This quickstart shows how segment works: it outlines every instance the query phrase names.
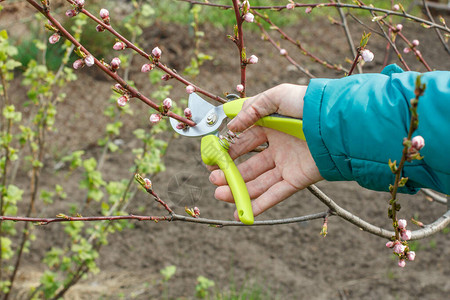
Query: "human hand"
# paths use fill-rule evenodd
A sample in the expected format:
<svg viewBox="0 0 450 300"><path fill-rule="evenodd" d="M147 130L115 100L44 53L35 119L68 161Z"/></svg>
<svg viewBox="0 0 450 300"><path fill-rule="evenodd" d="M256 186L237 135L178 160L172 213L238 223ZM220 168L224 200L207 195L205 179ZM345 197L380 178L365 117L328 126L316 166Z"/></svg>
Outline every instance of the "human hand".
<svg viewBox="0 0 450 300"><path fill-rule="evenodd" d="M252 150L263 143L268 142L268 148L237 166L246 184L252 203L253 212L255 217L298 191L322 179L305 141L284 133L268 128L257 126L252 126L256 121L265 116L276 112L283 115L299 118L303 118L303 98L307 87L289 84L282 84L246 100L241 111L228 125L228 129L235 132L243 132L229 150L230 156L234 159ZM234 202L233 196L222 171L218 169L211 172L210 181L217 186L215 193L217 199L228 202ZM235 220L239 219L235 211Z"/></svg>

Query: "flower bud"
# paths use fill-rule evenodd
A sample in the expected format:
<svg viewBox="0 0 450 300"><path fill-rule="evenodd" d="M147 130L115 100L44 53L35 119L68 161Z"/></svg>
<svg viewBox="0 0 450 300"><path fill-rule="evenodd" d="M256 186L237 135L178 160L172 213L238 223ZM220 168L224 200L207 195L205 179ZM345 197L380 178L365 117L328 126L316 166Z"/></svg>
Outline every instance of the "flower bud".
<svg viewBox="0 0 450 300"><path fill-rule="evenodd" d="M405 241L407 241L411 239L411 231L409 230L405 230L401 232L401 238Z"/></svg>
<svg viewBox="0 0 450 300"><path fill-rule="evenodd" d="M393 251L398 254L403 254L403 253L405 249L407 247L402 244L398 242L394 244Z"/></svg>
<svg viewBox="0 0 450 300"><path fill-rule="evenodd" d="M124 43L120 41L119 41L114 44L113 49L118 51L123 50L127 47L126 46L125 43Z"/></svg>
<svg viewBox="0 0 450 300"><path fill-rule="evenodd" d="M121 63L121 60L117 57L116 57L112 59L111 64L112 69L115 70L119 68Z"/></svg>
<svg viewBox="0 0 450 300"><path fill-rule="evenodd" d="M85 3L85 0L74 0L75 4L79 6L79 7L83 7Z"/></svg>
<svg viewBox="0 0 450 300"><path fill-rule="evenodd" d="M251 55L249 59L248 58L248 63L250 64L254 64L258 63L258 57L255 55Z"/></svg>
<svg viewBox="0 0 450 300"><path fill-rule="evenodd" d="M95 63L94 57L91 55L89 55L85 57L84 60L85 64L89 67L93 66Z"/></svg>
<svg viewBox="0 0 450 300"><path fill-rule="evenodd" d="M370 62L374 59L374 55L370 50L366 49L362 51L361 52L361 56L365 62Z"/></svg>
<svg viewBox="0 0 450 300"><path fill-rule="evenodd" d="M75 61L74 60L73 67L76 70L81 68L84 67L85 63L83 59L79 59Z"/></svg>
<svg viewBox="0 0 450 300"><path fill-rule="evenodd" d="M161 78L161 80L166 81L170 80L172 77L168 74L164 74Z"/></svg>
<svg viewBox="0 0 450 300"><path fill-rule="evenodd" d="M291 10L295 8L295 4L294 3L290 3L286 5L286 8L289 10Z"/></svg>
<svg viewBox="0 0 450 300"><path fill-rule="evenodd" d="M403 25L401 24L397 24L396 27L397 30L400 31L403 29Z"/></svg>
<svg viewBox="0 0 450 300"><path fill-rule="evenodd" d="M169 98L167 98L163 100L163 107L165 111L166 109L166 111L170 109L172 106L172 100Z"/></svg>
<svg viewBox="0 0 450 300"><path fill-rule="evenodd" d="M141 68L141 72L145 73L151 71L153 69L153 65L151 64L144 64Z"/></svg>
<svg viewBox="0 0 450 300"><path fill-rule="evenodd" d="M238 84L236 87L236 89L239 93L240 92L244 91L244 86L242 84Z"/></svg>
<svg viewBox="0 0 450 300"><path fill-rule="evenodd" d="M410 48L406 47L403 49L403 53L407 54L408 53L411 51Z"/></svg>
<svg viewBox="0 0 450 300"><path fill-rule="evenodd" d="M96 27L96 31L98 32L102 32L106 30L105 29L102 25L98 24Z"/></svg>
<svg viewBox="0 0 450 300"><path fill-rule="evenodd" d="M412 45L416 47L419 46L419 40L416 39L412 41Z"/></svg>
<svg viewBox="0 0 450 300"><path fill-rule="evenodd" d="M399 219L398 222L398 228L401 229L405 229L407 225L407 221L404 219Z"/></svg>
<svg viewBox="0 0 450 300"><path fill-rule="evenodd" d="M200 215L200 209L198 207L194 207L193 211L196 218L197 217Z"/></svg>
<svg viewBox="0 0 450 300"><path fill-rule="evenodd" d="M152 183L150 179L146 178L144 178L145 186L146 189L148 190L152 189Z"/></svg>
<svg viewBox="0 0 450 300"><path fill-rule="evenodd" d="M414 261L415 257L415 255L416 255L414 251L410 251L407 253L407 257L409 261Z"/></svg>
<svg viewBox="0 0 450 300"><path fill-rule="evenodd" d="M160 48L159 47L155 47L152 51L152 53L153 57L157 59L161 57L162 52Z"/></svg>
<svg viewBox="0 0 450 300"><path fill-rule="evenodd" d="M184 113L185 117L189 119L192 118L192 112L190 108L186 108L184 111Z"/></svg>
<svg viewBox="0 0 450 300"><path fill-rule="evenodd" d="M123 86L121 84L117 83L114 85L115 89L120 90L124 90Z"/></svg>
<svg viewBox="0 0 450 300"><path fill-rule="evenodd" d="M251 13L246 13L243 18L245 19L243 20L250 23L254 22L254 15Z"/></svg>
<svg viewBox="0 0 450 300"><path fill-rule="evenodd" d="M186 124L181 122L177 124L176 128L180 130L182 130L186 128Z"/></svg>
<svg viewBox="0 0 450 300"><path fill-rule="evenodd" d="M49 43L54 44L56 44L60 39L60 37L59 33L55 33L49 37Z"/></svg>
<svg viewBox="0 0 450 300"><path fill-rule="evenodd" d="M68 10L67 10L65 14L67 17L73 17L77 15L78 13L76 10L72 9Z"/></svg>
<svg viewBox="0 0 450 300"><path fill-rule="evenodd" d="M152 114L149 119L151 123L155 124L159 123L159 122L162 118L163 117L159 114Z"/></svg>
<svg viewBox="0 0 450 300"><path fill-rule="evenodd" d="M425 142L423 137L421 136L417 136L413 137L413 138L411 142L412 146L412 147L419 151L425 146Z"/></svg>
<svg viewBox="0 0 450 300"><path fill-rule="evenodd" d="M392 9L395 11L396 11L400 10L400 6L398 4L394 4L396 5L393 5Z"/></svg>
<svg viewBox="0 0 450 300"><path fill-rule="evenodd" d="M398 263L398 266L402 268L405 267L406 263L406 262L404 259L400 259Z"/></svg>
<svg viewBox="0 0 450 300"><path fill-rule="evenodd" d="M107 9L103 8L99 11L101 12L99 13L101 18L104 20L110 19L109 18L109 11Z"/></svg>
<svg viewBox="0 0 450 300"><path fill-rule="evenodd" d="M191 85L187 85L189 86L186 86L186 91L188 94L192 94L195 90L195 87Z"/></svg>
<svg viewBox="0 0 450 300"><path fill-rule="evenodd" d="M386 247L390 248L394 247L395 243L393 241L389 241L386 243Z"/></svg>
<svg viewBox="0 0 450 300"><path fill-rule="evenodd" d="M308 6L307 8L306 6L305 13L308 14L312 12L312 7Z"/></svg>
<svg viewBox="0 0 450 300"><path fill-rule="evenodd" d="M123 107L127 104L128 100L129 100L127 96L123 95L124 96L119 97L117 101L117 104L119 107Z"/></svg>
<svg viewBox="0 0 450 300"><path fill-rule="evenodd" d="M285 49L281 49L280 51L280 55L284 56L287 55L287 50Z"/></svg>

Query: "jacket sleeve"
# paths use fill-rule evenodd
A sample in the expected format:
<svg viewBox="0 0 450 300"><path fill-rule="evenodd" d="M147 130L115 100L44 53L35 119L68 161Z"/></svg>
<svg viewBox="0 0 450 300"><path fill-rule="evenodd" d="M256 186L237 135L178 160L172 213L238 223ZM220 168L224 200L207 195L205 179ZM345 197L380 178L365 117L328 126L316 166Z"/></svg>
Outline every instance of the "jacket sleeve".
<svg viewBox="0 0 450 300"><path fill-rule="evenodd" d="M388 191L389 184L394 183L394 177L388 165L388 159L400 161L403 147L402 143L408 132L410 119L410 99L414 98L415 82L418 72L404 72L396 65L390 65L385 68L381 74L368 74L354 75L340 79L312 79L308 87L304 100L303 122L305 136L310 150L322 176L329 181L357 181L361 186L378 191ZM422 83L426 84L425 94L419 98L418 112L419 116L419 126L414 135L421 135L425 140L425 147L420 151L424 159L406 162L402 176L409 178L406 186L398 191L405 193L416 193L420 187L427 187L450 195L450 71L435 71L422 74Z"/></svg>

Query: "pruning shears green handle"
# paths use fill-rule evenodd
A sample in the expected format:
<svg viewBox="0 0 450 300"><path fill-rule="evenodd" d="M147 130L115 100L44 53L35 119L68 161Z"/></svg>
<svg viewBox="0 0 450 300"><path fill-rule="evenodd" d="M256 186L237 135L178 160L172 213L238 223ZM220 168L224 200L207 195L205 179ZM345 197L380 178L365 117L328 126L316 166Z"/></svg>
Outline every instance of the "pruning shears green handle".
<svg viewBox="0 0 450 300"><path fill-rule="evenodd" d="M256 125L274 129L291 135L301 139L305 140L304 134L302 128L302 120L296 118L288 117L278 114L271 114L260 119L254 124ZM232 120L242 109L242 107L247 98L240 98L223 104L223 109L225 114Z"/></svg>
<svg viewBox="0 0 450 300"><path fill-rule="evenodd" d="M192 112L192 119L196 122L197 126L180 129L177 128L178 121L171 118L171 124L174 130L182 135L194 137L199 136L204 136L201 141L201 154L203 162L208 165L218 165L220 169L224 172L227 182L231 190L236 206L239 218L242 223L249 225L254 224L254 217L252 209L250 197L244 180L234 162L231 158L228 152L230 145L230 139L220 138L218 136L219 129L227 118L233 119L242 109L244 103L247 98L243 98L231 101L219 106L213 106L194 93L189 96L189 107ZM277 114L271 114L260 119L255 124L261 126L274 129L291 135L301 139L305 140L302 128L302 120Z"/></svg>

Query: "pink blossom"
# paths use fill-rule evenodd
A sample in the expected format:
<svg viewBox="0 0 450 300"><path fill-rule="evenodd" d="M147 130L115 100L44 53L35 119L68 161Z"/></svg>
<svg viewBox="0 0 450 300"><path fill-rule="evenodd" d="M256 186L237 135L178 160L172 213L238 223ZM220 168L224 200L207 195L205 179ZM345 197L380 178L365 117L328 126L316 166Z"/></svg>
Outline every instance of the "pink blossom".
<svg viewBox="0 0 450 300"><path fill-rule="evenodd" d="M244 90L244 86L242 84L238 84L236 87L236 89L238 92L242 92Z"/></svg>
<svg viewBox="0 0 450 300"><path fill-rule="evenodd" d="M68 10L65 12L65 14L68 18L69 17L73 17L77 15L78 13L76 10L72 9Z"/></svg>
<svg viewBox="0 0 450 300"><path fill-rule="evenodd" d="M392 241L388 241L386 244L386 247L391 248L396 244Z"/></svg>
<svg viewBox="0 0 450 300"><path fill-rule="evenodd" d="M398 263L398 266L402 268L405 267L406 263L406 262L404 259L400 259Z"/></svg>
<svg viewBox="0 0 450 300"><path fill-rule="evenodd" d="M101 18L104 20L109 18L109 11L107 9L103 8L99 11L101 12L99 13Z"/></svg>
<svg viewBox="0 0 450 300"><path fill-rule="evenodd" d="M152 183L150 179L146 178L144 178L145 186L145 187L147 190L152 188Z"/></svg>
<svg viewBox="0 0 450 300"><path fill-rule="evenodd" d="M193 93L194 91L195 93L195 87L191 85L187 85L189 86L186 86L186 92L189 94Z"/></svg>
<svg viewBox="0 0 450 300"><path fill-rule="evenodd" d="M249 59L248 58L248 63L250 64L254 64L258 63L258 57L255 55L251 55Z"/></svg>
<svg viewBox="0 0 450 300"><path fill-rule="evenodd" d="M105 29L102 25L98 24L96 27L96 31L99 32L103 32Z"/></svg>
<svg viewBox="0 0 450 300"><path fill-rule="evenodd" d="M397 24L396 27L397 30L400 31L403 29L403 25L401 24Z"/></svg>
<svg viewBox="0 0 450 300"><path fill-rule="evenodd" d="M149 119L151 123L155 124L159 123L159 122L162 118L163 117L159 114L152 114Z"/></svg>
<svg viewBox="0 0 450 300"><path fill-rule="evenodd" d="M85 57L84 60L85 64L89 67L93 66L95 63L94 57L91 55L89 55Z"/></svg>
<svg viewBox="0 0 450 300"><path fill-rule="evenodd" d="M284 56L287 55L287 50L285 49L281 49L280 51L280 55Z"/></svg>
<svg viewBox="0 0 450 300"><path fill-rule="evenodd" d="M394 245L393 250L394 252L398 254L403 254L403 253L405 249L407 247L402 244L398 242Z"/></svg>
<svg viewBox="0 0 450 300"><path fill-rule="evenodd" d="M308 14L312 12L312 7L308 6L305 10L306 11L304 12Z"/></svg>
<svg viewBox="0 0 450 300"><path fill-rule="evenodd" d="M181 122L177 124L176 128L180 130L182 130L186 128L186 124Z"/></svg>
<svg viewBox="0 0 450 300"><path fill-rule="evenodd" d="M411 231L409 230L405 230L401 232L401 238L406 241L410 240L411 238Z"/></svg>
<svg viewBox="0 0 450 300"><path fill-rule="evenodd" d="M126 44L120 41L119 41L115 43L113 47L113 49L118 51L123 50L126 48Z"/></svg>
<svg viewBox="0 0 450 300"><path fill-rule="evenodd" d="M411 142L413 148L419 151L425 146L425 142L423 137L421 136L414 136Z"/></svg>
<svg viewBox="0 0 450 300"><path fill-rule="evenodd" d="M411 51L410 48L406 47L403 49L403 53L407 54L408 53Z"/></svg>
<svg viewBox="0 0 450 300"><path fill-rule="evenodd" d="M395 11L396 11L400 10L400 6L398 4L394 4L396 5L393 5L392 9Z"/></svg>
<svg viewBox="0 0 450 300"><path fill-rule="evenodd" d="M112 59L111 64L112 69L114 69L114 70L119 68L121 63L121 60L117 57L116 57Z"/></svg>
<svg viewBox="0 0 450 300"><path fill-rule="evenodd" d="M374 55L370 50L366 49L362 51L361 50L361 55L362 59L366 62L370 62L374 59Z"/></svg>
<svg viewBox="0 0 450 300"><path fill-rule="evenodd" d="M407 225L407 221L404 219L399 219L398 222L398 228L401 229L405 229Z"/></svg>
<svg viewBox="0 0 450 300"><path fill-rule="evenodd" d="M141 72L145 72L144 73L148 72L152 70L154 66L151 64L144 64L141 68Z"/></svg>
<svg viewBox="0 0 450 300"><path fill-rule="evenodd" d="M60 35L57 33L55 33L49 37L49 42L52 44L56 44L60 39Z"/></svg>
<svg viewBox="0 0 450 300"><path fill-rule="evenodd" d="M290 3L286 5L286 8L289 10L291 10L295 8L295 4L294 3Z"/></svg>
<svg viewBox="0 0 450 300"><path fill-rule="evenodd" d="M117 103L119 107L123 107L127 104L128 100L129 100L127 96L123 95L124 96L119 97L117 101Z"/></svg>
<svg viewBox="0 0 450 300"><path fill-rule="evenodd" d="M159 58L161 57L162 52L160 48L159 47L155 47L152 51L152 53L153 57L158 59Z"/></svg>
<svg viewBox="0 0 450 300"><path fill-rule="evenodd" d="M190 108L186 108L184 111L184 113L185 117L189 119L192 118L192 112Z"/></svg>
<svg viewBox="0 0 450 300"><path fill-rule="evenodd" d="M415 39L412 41L412 45L416 47L419 46L419 40Z"/></svg>
<svg viewBox="0 0 450 300"><path fill-rule="evenodd" d="M407 254L407 256L408 260L413 261L414 261L415 257L415 255L416 255L414 251L409 251Z"/></svg>
<svg viewBox="0 0 450 300"><path fill-rule="evenodd" d="M251 13L246 13L243 18L244 18L245 21L250 23L254 22L254 15Z"/></svg>
<svg viewBox="0 0 450 300"><path fill-rule="evenodd" d="M74 0L75 4L79 6L80 7L84 6L85 2L85 0Z"/></svg>
<svg viewBox="0 0 450 300"><path fill-rule="evenodd" d="M124 90L124 89L121 84L117 83L116 83L114 87L118 90Z"/></svg>
<svg viewBox="0 0 450 300"><path fill-rule="evenodd" d="M83 59L79 59L75 61L74 60L73 67L76 70L81 68L84 67L85 63Z"/></svg>
<svg viewBox="0 0 450 300"><path fill-rule="evenodd" d="M169 98L167 98L163 100L163 107L166 111L170 109L172 106L172 100Z"/></svg>

